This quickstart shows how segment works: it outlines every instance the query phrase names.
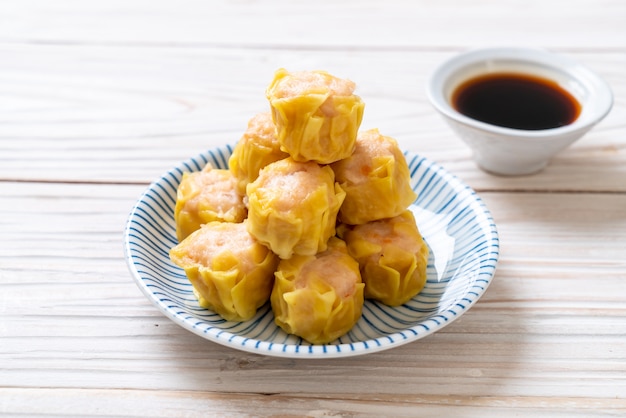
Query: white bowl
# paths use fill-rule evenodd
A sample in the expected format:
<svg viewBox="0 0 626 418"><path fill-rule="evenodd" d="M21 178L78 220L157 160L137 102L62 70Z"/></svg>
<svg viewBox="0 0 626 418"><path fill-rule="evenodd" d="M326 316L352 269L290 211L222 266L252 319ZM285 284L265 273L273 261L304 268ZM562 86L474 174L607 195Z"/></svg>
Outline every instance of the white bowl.
<svg viewBox="0 0 626 418"><path fill-rule="evenodd" d="M607 115L613 105L613 97L609 85L592 71L571 59L542 50L525 48L489 48L465 52L442 63L434 72L427 87L428 98L452 128L473 149L475 162L485 171L502 175L521 175L534 173L542 170L553 156L580 138ZM569 125L551 129L531 130L515 129L497 126L470 118L455 110L451 104L452 93L462 82L479 75L501 72L529 74L553 80L575 97L581 105L581 112L577 119Z"/></svg>

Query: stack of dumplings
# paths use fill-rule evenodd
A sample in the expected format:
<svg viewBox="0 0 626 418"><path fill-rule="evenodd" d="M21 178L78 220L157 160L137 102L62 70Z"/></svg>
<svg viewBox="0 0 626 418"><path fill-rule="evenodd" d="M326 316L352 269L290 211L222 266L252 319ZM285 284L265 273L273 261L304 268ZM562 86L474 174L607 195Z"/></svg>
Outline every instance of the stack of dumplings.
<svg viewBox="0 0 626 418"><path fill-rule="evenodd" d="M170 250L170 260L184 269L200 305L216 312L227 320L242 321L252 319L258 308L269 301L278 327L313 344L327 344L349 332L361 316L364 299L371 299L390 306L402 305L419 293L425 285L428 251L409 206L417 197L410 184L410 175L406 160L394 139L383 135L377 130L359 131L365 103L354 92L354 83L322 71L289 72L280 68L266 91L270 109L251 118L247 128L230 156L228 170L208 167L197 173L185 173L178 188L174 215L179 244Z"/></svg>

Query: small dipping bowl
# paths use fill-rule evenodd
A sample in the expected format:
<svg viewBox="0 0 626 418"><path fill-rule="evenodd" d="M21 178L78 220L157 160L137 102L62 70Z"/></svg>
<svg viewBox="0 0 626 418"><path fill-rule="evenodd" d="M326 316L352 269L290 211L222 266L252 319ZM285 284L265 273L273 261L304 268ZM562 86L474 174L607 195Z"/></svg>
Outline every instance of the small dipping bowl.
<svg viewBox="0 0 626 418"><path fill-rule="evenodd" d="M525 175L535 173L543 169L554 155L579 139L610 112L613 102L613 96L607 83L592 71L571 59L539 49L519 48L491 48L468 51L443 62L431 76L427 89L429 99L460 138L466 142L473 151L475 160L479 167L488 172L501 175ZM580 105L580 113L574 121L566 125L554 128L530 130L499 126L468 117L456 110L452 103L453 94L464 83L476 77L498 73L518 74L542 78L555 82L577 100Z"/></svg>

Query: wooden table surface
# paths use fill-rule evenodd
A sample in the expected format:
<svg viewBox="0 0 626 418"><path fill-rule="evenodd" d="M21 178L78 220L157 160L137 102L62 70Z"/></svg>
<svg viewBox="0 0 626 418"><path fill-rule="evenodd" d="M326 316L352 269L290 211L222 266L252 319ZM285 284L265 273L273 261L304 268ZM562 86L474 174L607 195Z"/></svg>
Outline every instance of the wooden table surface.
<svg viewBox="0 0 626 418"><path fill-rule="evenodd" d="M185 416L567 417L626 416L626 2L618 0L510 1L319 0L315 2L163 0L24 0L1 2L0 19L0 416ZM248 354L207 341L169 321L146 299L131 278L123 257L122 232L130 209L147 185L179 162L211 147L237 141L251 116L269 108L263 92L277 68L320 69L354 80L366 107L362 128L378 128L402 145L438 163L475 189L493 214L500 235L501 253L494 281L479 302L455 322L424 339L383 352L341 359L297 360ZM616 100L610 114L580 141L558 155L544 172L531 176L503 178L480 171L471 160L471 152L435 112L425 95L425 84L438 63L466 49L501 45L542 47L569 56L596 71L611 85Z"/></svg>

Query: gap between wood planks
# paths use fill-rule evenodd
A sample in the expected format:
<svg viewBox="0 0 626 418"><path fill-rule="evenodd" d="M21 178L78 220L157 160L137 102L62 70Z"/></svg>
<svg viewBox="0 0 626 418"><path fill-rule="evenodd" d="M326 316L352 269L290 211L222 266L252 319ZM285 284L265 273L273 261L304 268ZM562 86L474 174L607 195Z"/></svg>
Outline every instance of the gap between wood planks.
<svg viewBox="0 0 626 418"><path fill-rule="evenodd" d="M498 189L494 188L486 188L472 187L474 191L480 193L508 193L531 194L564 194L562 195L577 194L606 195L626 195L626 191L596 190L574 189L527 189L505 188ZM15 183L48 184L85 185L114 185L145 186L147 187L152 183L143 181L83 180L65 180L43 179L22 179L0 178L0 183Z"/></svg>
<svg viewBox="0 0 626 418"><path fill-rule="evenodd" d="M43 179L22 179L0 178L0 183L15 183L46 184L55 184L78 185L120 185L149 186L151 182L139 181L120 181L98 180L65 180Z"/></svg>
<svg viewBox="0 0 626 418"><path fill-rule="evenodd" d="M177 49L186 48L192 49L203 48L211 49L248 50L312 51L326 51L330 52L343 51L351 51L414 52L418 51L429 52L455 52L467 49L467 45L443 45L439 46L419 45L394 45L390 44L372 45L346 44L337 45L323 44L266 44L178 41L165 42L153 41L87 41L59 39L55 40L37 39L0 39L0 45L27 45L95 47L132 48L173 48ZM568 53L623 53L623 47L591 47L569 46L565 47L552 48L553 50Z"/></svg>

